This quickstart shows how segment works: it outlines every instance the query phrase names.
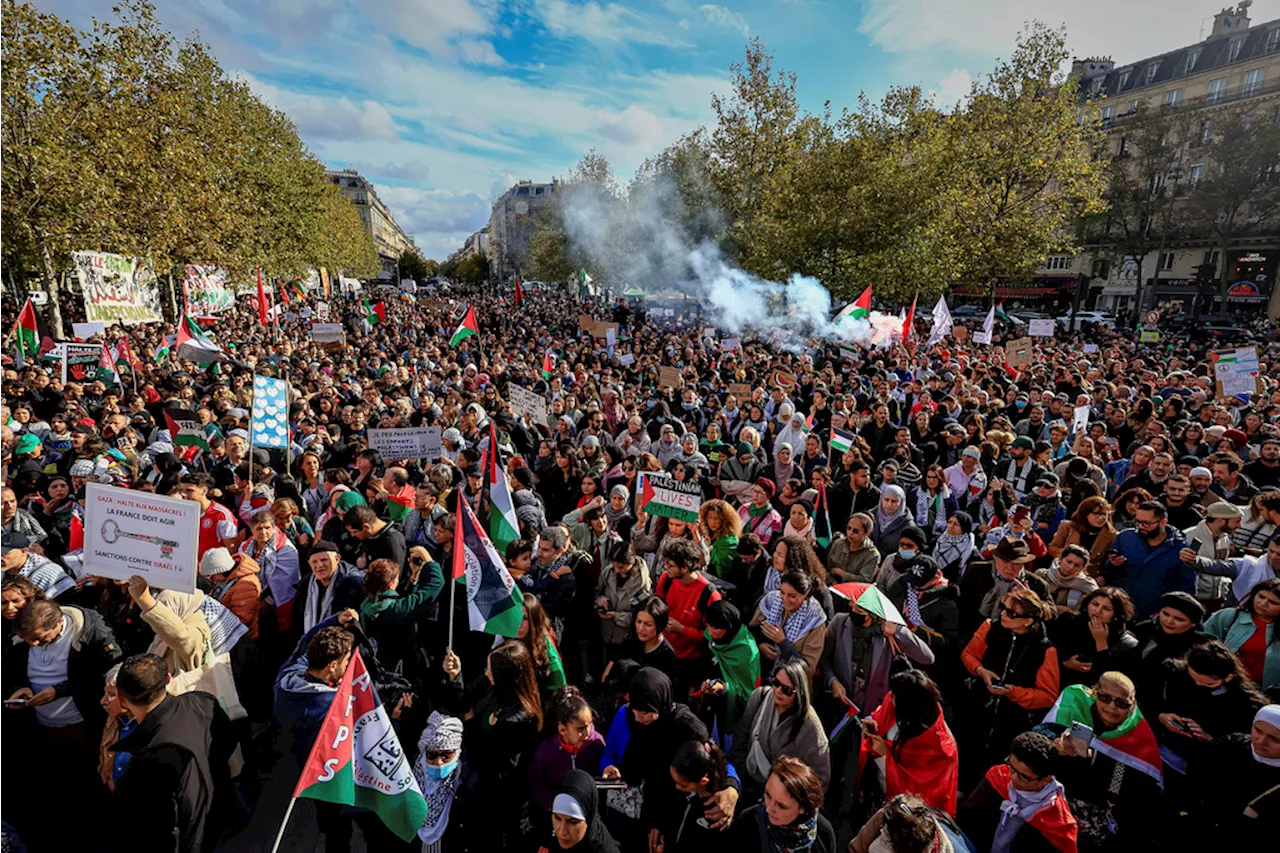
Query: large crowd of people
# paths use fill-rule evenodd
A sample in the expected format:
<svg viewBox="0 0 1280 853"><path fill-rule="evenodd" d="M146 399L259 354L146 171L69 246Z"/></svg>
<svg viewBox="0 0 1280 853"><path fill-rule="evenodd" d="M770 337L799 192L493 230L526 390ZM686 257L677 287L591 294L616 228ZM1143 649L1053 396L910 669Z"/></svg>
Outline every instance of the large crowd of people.
<svg viewBox="0 0 1280 853"><path fill-rule="evenodd" d="M1101 326L1039 340L1031 364L1008 365L1004 349L952 335L926 347L927 322L908 343L882 348L733 329L740 346L724 348L698 310L656 311L642 301L594 301L560 289L487 289L303 299L268 327L246 298L205 326L224 356L213 366L182 360L164 344L172 324L109 327L100 337L118 356L116 374L62 383L57 360L5 357L2 399L4 849L267 850L272 838L245 839L270 779L293 787L356 649L360 649L428 807L416 839L404 842L371 811L319 801L312 814L326 849L472 851L924 853L1202 849L1226 839L1243 850L1274 844L1280 799L1280 386L1275 347L1260 347L1259 393L1220 396L1206 345L1183 340L1150 344ZM197 592L96 577L78 542L87 483L174 496L200 505ZM519 531L500 556L520 591L523 617L513 637L470 630L467 596L450 582L462 501L487 525L492 504L491 469L507 480ZM254 374L288 382L289 449L251 447ZM369 429L439 426L439 459L388 459L369 447ZM649 476L697 485L698 516L646 511L641 493ZM209 449L176 444L164 411L195 411ZM344 343L316 343L307 330L320 303L347 328ZM449 338L470 306L481 330L452 347ZM546 418L512 403L513 387L542 397ZM579 316L617 324L597 338Z"/></svg>

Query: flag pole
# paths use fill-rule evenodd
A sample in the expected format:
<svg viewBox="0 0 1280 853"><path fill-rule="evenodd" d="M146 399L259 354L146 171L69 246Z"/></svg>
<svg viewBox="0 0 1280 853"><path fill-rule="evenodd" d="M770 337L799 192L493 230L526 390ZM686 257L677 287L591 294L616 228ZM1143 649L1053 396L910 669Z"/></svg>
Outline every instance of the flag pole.
<svg viewBox="0 0 1280 853"><path fill-rule="evenodd" d="M251 486L251 493L252 495L253 473L254 425L253 410L251 407L250 414L248 453L248 467L249 482ZM251 383L253 378L256 374L251 374ZM257 402L255 399L255 408Z"/></svg>
<svg viewBox="0 0 1280 853"><path fill-rule="evenodd" d="M455 608L455 603L457 583L457 578L451 577L449 584L450 588L450 600L448 626L448 638L446 648L452 649ZM455 523L455 533L453 541L453 548L465 547L465 543L459 543L457 526ZM459 500L463 499L460 494Z"/></svg>
<svg viewBox="0 0 1280 853"><path fill-rule="evenodd" d="M291 797L283 819L278 831L272 848L270 853L276 853L282 840L288 822L297 799L296 795Z"/></svg>

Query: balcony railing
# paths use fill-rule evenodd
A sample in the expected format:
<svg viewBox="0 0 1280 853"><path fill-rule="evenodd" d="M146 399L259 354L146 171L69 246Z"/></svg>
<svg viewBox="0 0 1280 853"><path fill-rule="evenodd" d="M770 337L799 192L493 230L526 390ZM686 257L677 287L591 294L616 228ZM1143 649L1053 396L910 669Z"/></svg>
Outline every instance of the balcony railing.
<svg viewBox="0 0 1280 853"><path fill-rule="evenodd" d="M1209 106L1217 106L1280 92L1280 78L1254 83L1247 83L1194 97L1183 98L1174 107L1179 110L1192 109ZM1122 122L1134 116L1135 112L1125 112L1111 119L1101 119L1100 124L1104 129L1112 127L1116 123Z"/></svg>

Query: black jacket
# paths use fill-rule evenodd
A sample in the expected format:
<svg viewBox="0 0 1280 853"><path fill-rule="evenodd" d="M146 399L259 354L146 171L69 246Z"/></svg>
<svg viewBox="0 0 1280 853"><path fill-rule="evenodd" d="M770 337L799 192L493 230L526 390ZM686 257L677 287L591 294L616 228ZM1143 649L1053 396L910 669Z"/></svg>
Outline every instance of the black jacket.
<svg viewBox="0 0 1280 853"><path fill-rule="evenodd" d="M330 583L336 584L331 611L332 616L346 609L357 609L364 598L363 584L364 574L357 568L349 563L340 562ZM301 579L294 587L296 591L291 610L291 627L295 635L300 636L304 633L304 616L307 610L312 574L304 570Z"/></svg>
<svg viewBox="0 0 1280 853"><path fill-rule="evenodd" d="M1138 648L1138 641L1122 624L1112 623L1113 629L1109 632L1108 647L1105 651L1098 651L1093 637L1089 629L1088 615L1077 613L1061 613L1047 625L1050 636L1057 651L1060 668L1060 685L1064 688L1072 684L1095 685L1102 673L1114 670L1130 674L1136 659ZM1093 664L1089 672L1077 672L1061 665L1075 655L1088 659Z"/></svg>
<svg viewBox="0 0 1280 853"><path fill-rule="evenodd" d="M71 697L77 710L93 730L100 730L105 716L100 703L106 670L121 659L122 654L112 631L97 612L70 605L61 605L61 611L70 621L72 644L68 659L68 679L55 686L55 698ZM4 696L8 697L21 687L30 687L27 670L30 647L26 642L19 642L4 649Z"/></svg>
<svg viewBox="0 0 1280 853"><path fill-rule="evenodd" d="M109 836L118 849L132 853L194 853L212 850L225 827L230 786L228 762L236 744L230 722L215 696L204 692L193 692L179 696L168 696L150 712L134 732L118 741L112 749L132 754L130 760L116 786L115 794L120 813L146 816L134 822L129 831Z"/></svg>

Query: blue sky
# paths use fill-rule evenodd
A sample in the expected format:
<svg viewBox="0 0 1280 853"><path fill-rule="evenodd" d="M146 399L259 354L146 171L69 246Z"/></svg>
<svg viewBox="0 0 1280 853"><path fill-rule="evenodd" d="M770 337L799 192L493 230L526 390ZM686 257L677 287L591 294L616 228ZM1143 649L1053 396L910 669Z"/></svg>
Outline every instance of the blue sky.
<svg viewBox="0 0 1280 853"><path fill-rule="evenodd" d="M711 118L711 93L726 90L729 64L742 56L745 40L756 35L776 54L775 65L798 73L801 104L816 112L829 100L836 109L854 105L861 90L876 98L893 84L918 84L952 104L1013 45L1020 28L1031 18L1066 27L1072 49L1079 55L1111 55L1116 62L1127 62L1194 42L1225 0L722 0L718 4L691 0L159 0L159 16L174 34L200 33L227 70L244 76L263 98L291 115L308 147L332 167L354 167L376 183L380 195L427 256L442 258L487 221L491 200L517 179L562 177L592 145L608 156L624 180L645 157ZM33 0L36 6L87 27L93 15L108 15L113 0ZM1257 0L1250 12L1255 23L1280 17L1280 0Z"/></svg>

